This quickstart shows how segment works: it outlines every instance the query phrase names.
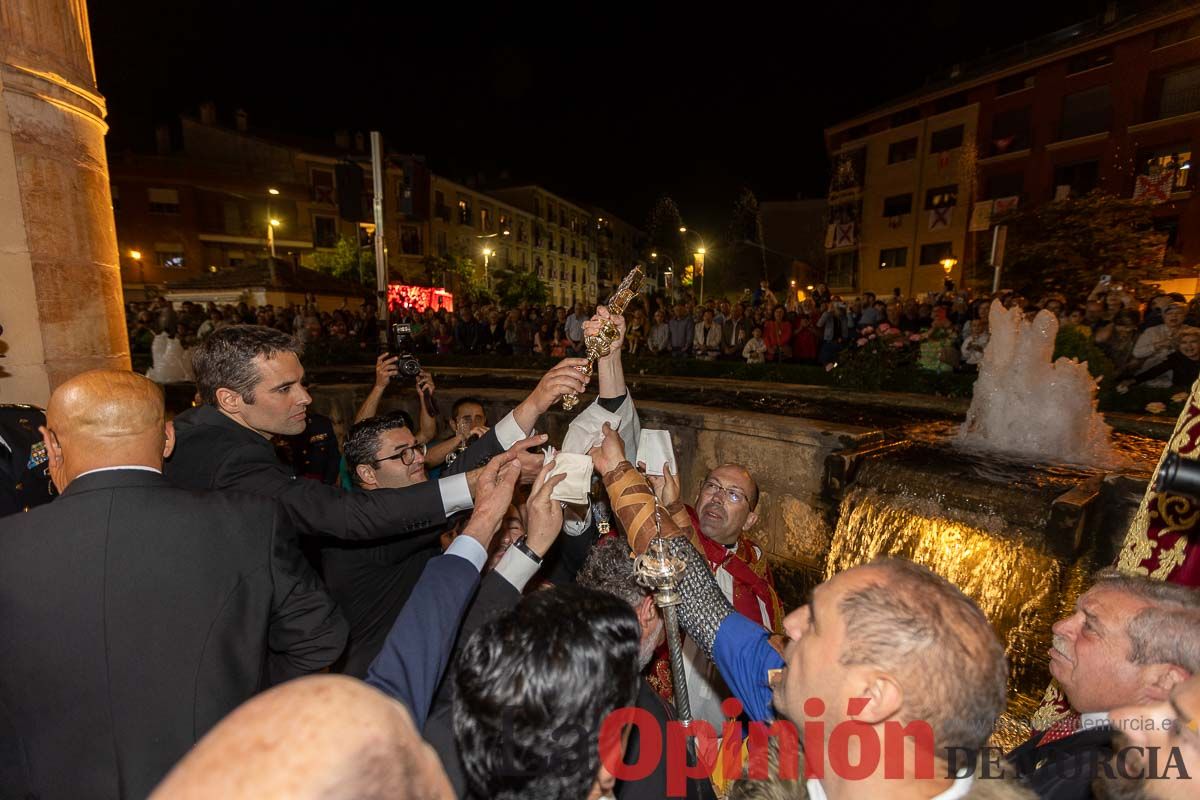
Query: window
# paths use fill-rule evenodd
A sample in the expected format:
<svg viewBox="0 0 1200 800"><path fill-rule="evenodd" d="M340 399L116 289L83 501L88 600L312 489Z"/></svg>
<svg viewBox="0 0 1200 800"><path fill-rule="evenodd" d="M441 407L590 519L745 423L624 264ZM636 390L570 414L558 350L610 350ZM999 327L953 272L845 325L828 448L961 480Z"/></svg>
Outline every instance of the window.
<svg viewBox="0 0 1200 800"><path fill-rule="evenodd" d="M1023 193L1024 172L1015 172L987 177L987 197L991 199L1018 196Z"/></svg>
<svg viewBox="0 0 1200 800"><path fill-rule="evenodd" d="M167 243L169 244L155 243L156 263L161 269L183 269L185 265L184 249L182 245Z"/></svg>
<svg viewBox="0 0 1200 800"><path fill-rule="evenodd" d="M852 288L856 285L858 250L851 250L828 256L825 283L832 288Z"/></svg>
<svg viewBox="0 0 1200 800"><path fill-rule="evenodd" d="M1163 75L1161 83L1158 118L1165 118L1200 111L1200 64Z"/></svg>
<svg viewBox="0 0 1200 800"><path fill-rule="evenodd" d="M890 127L900 127L920 119L920 111L916 106L896 113L892 114L890 120Z"/></svg>
<svg viewBox="0 0 1200 800"><path fill-rule="evenodd" d="M940 264L942 260L953 257L952 242L938 242L929 244L922 245L920 251L920 265L927 265Z"/></svg>
<svg viewBox="0 0 1200 800"><path fill-rule="evenodd" d="M241 235L243 232L241 212L241 208L237 201L231 200L226 200L222 204L224 231L227 235Z"/></svg>
<svg viewBox="0 0 1200 800"><path fill-rule="evenodd" d="M1080 195L1088 193L1097 187L1099 178L1099 161L1092 160L1057 167L1054 174L1055 200L1061 199L1071 195Z"/></svg>
<svg viewBox="0 0 1200 800"><path fill-rule="evenodd" d="M459 224L466 225L473 225L473 213L469 201L460 197L458 201L458 218Z"/></svg>
<svg viewBox="0 0 1200 800"><path fill-rule="evenodd" d="M492 231L492 219L490 210L486 208L480 208L480 229L484 231Z"/></svg>
<svg viewBox="0 0 1200 800"><path fill-rule="evenodd" d="M1002 96L1035 87L1035 77L1033 73L1023 73L1006 77L997 81L997 96Z"/></svg>
<svg viewBox="0 0 1200 800"><path fill-rule="evenodd" d="M517 222L516 231L516 240L522 243L526 241L526 224L524 220Z"/></svg>
<svg viewBox="0 0 1200 800"><path fill-rule="evenodd" d="M438 190L435 195L434 215L443 221L448 223L450 220L450 211L446 204L444 193Z"/></svg>
<svg viewBox="0 0 1200 800"><path fill-rule="evenodd" d="M1060 125L1060 140L1064 140L1096 134L1109 130L1111 115L1111 98L1109 86L1104 85L1068 95L1064 98L1062 118Z"/></svg>
<svg viewBox="0 0 1200 800"><path fill-rule="evenodd" d="M1030 137L1031 125L1031 111L1030 106L998 113L993 119L988 154L996 155L1028 149L1031 145Z"/></svg>
<svg viewBox="0 0 1200 800"><path fill-rule="evenodd" d="M536 217L541 217L541 202L539 198L535 197L533 200L533 212Z"/></svg>
<svg viewBox="0 0 1200 800"><path fill-rule="evenodd" d="M961 146L963 139L964 125L958 125L953 127L940 130L933 133L930 139L930 153L941 153Z"/></svg>
<svg viewBox="0 0 1200 800"><path fill-rule="evenodd" d="M437 231L437 251L439 256L444 258L449 256L449 251L447 235L445 230Z"/></svg>
<svg viewBox="0 0 1200 800"><path fill-rule="evenodd" d="M547 249L553 251L555 247L553 234L548 232L547 235Z"/></svg>
<svg viewBox="0 0 1200 800"><path fill-rule="evenodd" d="M332 248L337 246L338 238L337 221L335 217L322 215L313 215L313 241L314 247L325 248Z"/></svg>
<svg viewBox="0 0 1200 800"><path fill-rule="evenodd" d="M882 249L880 253L878 268L883 269L894 268L907 266L907 253L908 251L906 247Z"/></svg>
<svg viewBox="0 0 1200 800"><path fill-rule="evenodd" d="M888 164L894 164L915 159L917 153L918 139L912 138L897 142L894 142L889 145L888 158Z"/></svg>
<svg viewBox="0 0 1200 800"><path fill-rule="evenodd" d="M1200 17L1195 17L1160 29L1155 32L1154 48L1161 48L1200 36Z"/></svg>
<svg viewBox="0 0 1200 800"><path fill-rule="evenodd" d="M925 210L931 210L956 205L957 199L957 185L953 184L929 189L926 194Z"/></svg>
<svg viewBox="0 0 1200 800"><path fill-rule="evenodd" d="M1073 56L1067 63L1067 74L1070 75L1105 66L1112 64L1112 54L1110 48L1101 48Z"/></svg>
<svg viewBox="0 0 1200 800"><path fill-rule="evenodd" d="M1170 191L1175 192L1187 191L1190 187L1188 181L1191 167L1190 160L1190 146L1184 142L1175 145L1141 151L1138 158L1138 174L1158 178L1164 178L1168 172L1174 176L1170 184Z"/></svg>
<svg viewBox="0 0 1200 800"><path fill-rule="evenodd" d="M402 225L400 228L400 237L401 253L408 255L422 255L423 253L420 231L418 227L413 225Z"/></svg>
<svg viewBox="0 0 1200 800"><path fill-rule="evenodd" d="M911 193L907 194L897 195L886 198L883 205L883 217L896 217L911 213L913 202L913 195Z"/></svg>
<svg viewBox="0 0 1200 800"><path fill-rule="evenodd" d="M502 235L506 231L511 231L512 220L508 214L502 212L498 214L499 231Z"/></svg>
<svg viewBox="0 0 1200 800"><path fill-rule="evenodd" d="M335 182L333 170L313 169L310 171L311 195L313 203L335 204Z"/></svg>
<svg viewBox="0 0 1200 800"><path fill-rule="evenodd" d="M151 213L168 214L180 214L180 209L178 193L177 189L155 188L148 188L149 209Z"/></svg>

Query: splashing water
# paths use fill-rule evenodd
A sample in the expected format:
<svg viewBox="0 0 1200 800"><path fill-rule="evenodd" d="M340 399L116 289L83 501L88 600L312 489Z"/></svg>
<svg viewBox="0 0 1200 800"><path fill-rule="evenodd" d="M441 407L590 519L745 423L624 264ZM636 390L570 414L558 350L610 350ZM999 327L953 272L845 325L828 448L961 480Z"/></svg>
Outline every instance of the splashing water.
<svg viewBox="0 0 1200 800"><path fill-rule="evenodd" d="M1102 466L1119 466L1122 462L1111 444L1111 430L1097 410L1096 385L1085 364L1064 357L1051 361L1059 325L1053 313L1041 310L1031 323L1019 308L1006 310L999 301L994 301L989 312L990 339L986 348L970 409L955 441L961 445L1041 461L1051 461Z"/></svg>

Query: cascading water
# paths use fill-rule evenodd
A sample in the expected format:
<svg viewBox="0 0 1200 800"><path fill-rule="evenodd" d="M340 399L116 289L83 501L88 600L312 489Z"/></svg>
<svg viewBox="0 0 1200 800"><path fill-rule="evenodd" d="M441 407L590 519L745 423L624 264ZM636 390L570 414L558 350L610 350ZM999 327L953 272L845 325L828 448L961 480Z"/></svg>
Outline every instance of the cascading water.
<svg viewBox="0 0 1200 800"><path fill-rule="evenodd" d="M999 301L994 301L989 312L990 336L967 417L956 440L959 445L1042 462L1051 461L1112 467L1121 463L1111 444L1111 430L1097 410L1096 384L1085 364L1064 358L1051 362L1059 323L1051 312L1041 311L1029 322L1020 308L1006 310Z"/></svg>

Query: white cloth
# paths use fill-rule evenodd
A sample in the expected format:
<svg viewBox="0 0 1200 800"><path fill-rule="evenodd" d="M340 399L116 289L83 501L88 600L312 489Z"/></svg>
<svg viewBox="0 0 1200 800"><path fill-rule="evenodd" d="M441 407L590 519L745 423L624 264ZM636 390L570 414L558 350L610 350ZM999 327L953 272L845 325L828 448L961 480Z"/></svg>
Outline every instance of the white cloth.
<svg viewBox="0 0 1200 800"><path fill-rule="evenodd" d="M597 402L593 402L571 422L561 448L564 453L584 454L603 442L603 426L606 422L615 430L625 436L626 432L620 429L621 417L604 409Z"/></svg>
<svg viewBox="0 0 1200 800"><path fill-rule="evenodd" d="M146 376L159 384L195 381L191 358L191 349L184 349L179 339L170 337L164 332L156 335L151 345L153 364L147 371Z"/></svg>
<svg viewBox="0 0 1200 800"><path fill-rule="evenodd" d="M548 448L545 454L545 461L555 460L555 466L546 479L565 473L566 478L553 488L551 498L570 504L587 504L591 482L591 477L594 467L590 455L564 452L555 453Z"/></svg>
<svg viewBox="0 0 1200 800"><path fill-rule="evenodd" d="M642 429L637 446L638 457L646 466L646 475L660 476L664 474L663 467L668 464L672 475L678 477L679 473L671 439L670 431L657 429Z"/></svg>
<svg viewBox="0 0 1200 800"><path fill-rule="evenodd" d="M118 466L113 466L93 469L80 474L74 478L77 479L91 474L110 471L123 470L131 470L144 471L161 474L161 470L156 468L143 465L120 465Z"/></svg>
<svg viewBox="0 0 1200 800"><path fill-rule="evenodd" d="M620 422L617 428L624 441L626 458L631 464L636 464L638 459L637 443L640 435L640 421L630 392L626 390L625 397L615 412L609 412L596 400L581 412L570 424L563 449L567 449L567 440L572 438L572 431L578 426L594 427L597 431L601 430L604 419L601 415L616 416ZM582 508L568 505L564 510L564 521L563 530L568 536L579 536L591 525L592 515L590 506ZM583 438L586 434L581 431L576 436Z"/></svg>

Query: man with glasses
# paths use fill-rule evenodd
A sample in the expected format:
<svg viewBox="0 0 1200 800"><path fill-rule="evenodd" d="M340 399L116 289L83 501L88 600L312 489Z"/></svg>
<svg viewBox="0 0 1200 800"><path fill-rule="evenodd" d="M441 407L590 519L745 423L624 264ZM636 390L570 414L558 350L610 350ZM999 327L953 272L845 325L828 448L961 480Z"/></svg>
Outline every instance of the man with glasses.
<svg viewBox="0 0 1200 800"><path fill-rule="evenodd" d="M758 486L746 468L737 464L726 464L711 470L701 483L693 505L686 507L698 536L693 543L701 552L726 598L740 614L772 631L781 632L783 613L763 549L746 534L757 522ZM732 695L715 666L693 639L684 640L685 671L691 708L694 718L707 720L719 731L724 720L720 707L722 702ZM669 663L662 647L649 680L666 697L672 696ZM651 484L662 490L664 506L680 497L678 478L667 469L664 478L649 478Z"/></svg>
<svg viewBox="0 0 1200 800"><path fill-rule="evenodd" d="M440 553L439 540L442 528L435 528L417 535L404 534L362 543L329 540L321 551L322 569L329 592L338 602L351 626L347 648L337 667L342 672L362 678L383 644L391 627L427 562ZM401 489L428 481L424 459L426 445L416 440L412 420L406 412L397 411L390 414L371 417L355 424L348 433L344 445L344 455L351 478L359 489L369 492L384 489Z"/></svg>

